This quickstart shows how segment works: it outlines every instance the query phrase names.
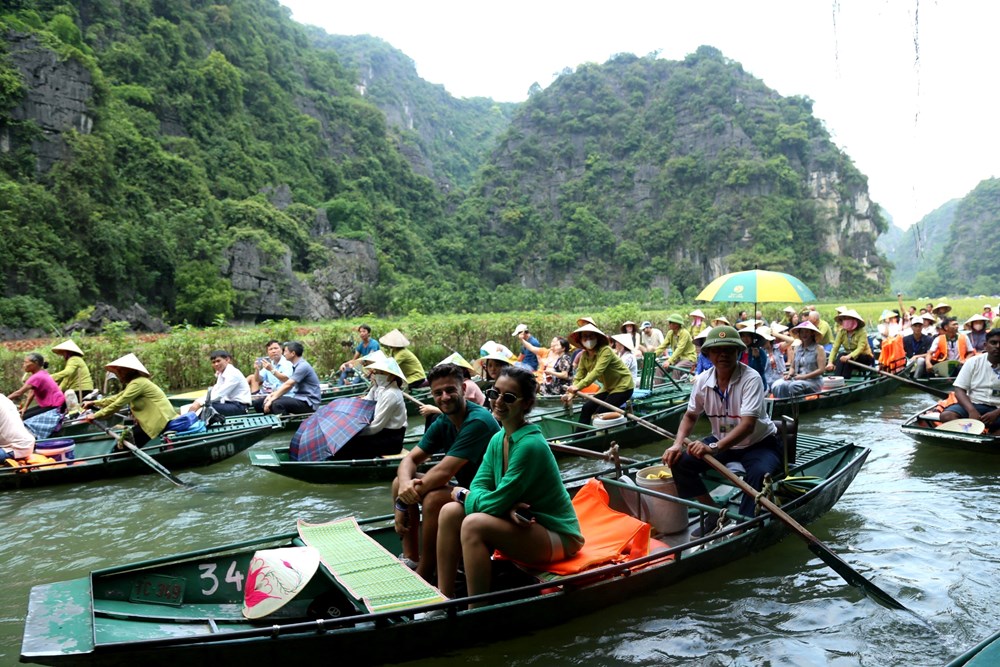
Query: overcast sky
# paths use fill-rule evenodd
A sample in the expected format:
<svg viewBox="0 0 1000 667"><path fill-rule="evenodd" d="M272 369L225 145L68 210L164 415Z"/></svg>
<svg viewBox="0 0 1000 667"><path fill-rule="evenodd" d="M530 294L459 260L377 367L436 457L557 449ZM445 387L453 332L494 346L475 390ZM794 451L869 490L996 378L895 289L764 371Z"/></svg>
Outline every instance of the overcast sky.
<svg viewBox="0 0 1000 667"><path fill-rule="evenodd" d="M984 0L720 0L701 2L665 0L602 2L550 0L483 2L475 0L375 0L348 3L325 0L280 0L300 23L317 25L334 34L371 34L385 40L414 59L420 76L459 97L485 96L500 101L523 101L533 81L546 88L561 70L587 62L603 63L614 53L628 52L641 56L659 50L662 58L681 59L704 44L713 46L784 96L803 95L815 100L814 113L869 180L870 195L904 228L949 200L967 195L979 182L1000 172L1000 134L996 112L1000 3Z"/></svg>

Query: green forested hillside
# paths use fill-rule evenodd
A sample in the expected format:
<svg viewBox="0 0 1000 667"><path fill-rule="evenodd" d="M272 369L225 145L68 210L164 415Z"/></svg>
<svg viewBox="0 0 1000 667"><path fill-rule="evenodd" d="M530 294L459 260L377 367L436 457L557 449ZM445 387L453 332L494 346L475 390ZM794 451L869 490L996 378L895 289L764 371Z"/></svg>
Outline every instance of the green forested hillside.
<svg viewBox="0 0 1000 667"><path fill-rule="evenodd" d="M867 200L867 180L833 143L805 97L782 98L712 47L703 47L681 62L621 55L602 65L582 65L531 97L520 110L460 213L467 238L478 238L483 252L467 259L466 269L499 283L513 276L526 285L572 285L605 289L659 287L673 294L691 295L723 271L759 267L795 273L824 295L859 296L885 289L886 274L873 243L886 224L874 205L859 211L854 202Z"/></svg>
<svg viewBox="0 0 1000 667"><path fill-rule="evenodd" d="M997 260L1000 255L1000 236L994 232L1000 225L1000 179L992 178L981 182L960 201L956 209L947 242L937 260L937 273L945 293L994 295L1000 291L1000 264Z"/></svg>
<svg viewBox="0 0 1000 667"><path fill-rule="evenodd" d="M509 125L511 115L517 105L512 103L499 103L487 98L454 98L440 85L432 84L419 77L414 62L402 52L380 39L366 35L351 36L331 35L318 28L312 28L309 32L315 46L334 50L354 71L364 96L384 112L391 127L396 131L401 149L418 169L446 188L454 185L465 187L471 183L475 172L495 145L498 135Z"/></svg>
<svg viewBox="0 0 1000 667"><path fill-rule="evenodd" d="M0 10L0 250L3 254L0 324L51 326L98 300L119 304L139 303L177 323L331 312L354 314L581 307L682 296L723 270L754 266L792 271L826 294L860 295L881 289L887 276L872 242L884 223L878 214L855 206L867 200L865 179L833 144L805 98L782 98L709 47L679 63L625 55L569 71L518 109L504 131L511 108L484 100L452 100L440 87L413 81L412 63L379 41L324 37L293 22L276 0L74 0L7 0ZM368 289L343 295L363 282Z"/></svg>
<svg viewBox="0 0 1000 667"><path fill-rule="evenodd" d="M946 203L922 218L919 222L904 231L900 230L895 242L886 245L885 250L887 256L894 266L892 285L894 291L910 295L933 295L947 293L939 280L937 266L950 235L951 227L961 201L956 199Z"/></svg>

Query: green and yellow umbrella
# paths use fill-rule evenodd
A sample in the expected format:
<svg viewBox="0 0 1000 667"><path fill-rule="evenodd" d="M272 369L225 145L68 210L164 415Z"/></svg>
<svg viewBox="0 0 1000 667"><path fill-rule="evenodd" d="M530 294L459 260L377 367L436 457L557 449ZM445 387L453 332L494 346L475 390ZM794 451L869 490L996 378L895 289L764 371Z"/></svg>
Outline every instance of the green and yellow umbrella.
<svg viewBox="0 0 1000 667"><path fill-rule="evenodd" d="M726 274L715 279L697 295L696 300L723 302L803 302L817 300L815 295L800 279L785 273L757 269Z"/></svg>

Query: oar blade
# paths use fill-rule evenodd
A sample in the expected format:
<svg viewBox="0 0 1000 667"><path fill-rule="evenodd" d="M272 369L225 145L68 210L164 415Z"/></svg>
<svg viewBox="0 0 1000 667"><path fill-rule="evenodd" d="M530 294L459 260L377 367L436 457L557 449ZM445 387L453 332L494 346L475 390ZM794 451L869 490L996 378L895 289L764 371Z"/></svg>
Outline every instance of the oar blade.
<svg viewBox="0 0 1000 667"><path fill-rule="evenodd" d="M888 608L910 611L903 604L899 602L888 593L863 576L824 545L818 542L808 542L808 548L822 560L828 566L836 572L849 584L863 590L867 595Z"/></svg>

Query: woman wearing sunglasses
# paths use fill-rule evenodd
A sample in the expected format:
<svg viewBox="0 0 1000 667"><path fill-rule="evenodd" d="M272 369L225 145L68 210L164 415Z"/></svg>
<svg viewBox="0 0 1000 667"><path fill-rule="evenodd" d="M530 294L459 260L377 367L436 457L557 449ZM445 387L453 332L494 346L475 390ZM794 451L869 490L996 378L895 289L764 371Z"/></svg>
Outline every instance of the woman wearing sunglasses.
<svg viewBox="0 0 1000 667"><path fill-rule="evenodd" d="M576 393L599 380L604 389L594 397L620 408L631 398L635 385L631 372L610 346L609 338L594 325L585 324L569 335L568 340L575 346L583 349L574 382L568 387L562 399L567 405L571 404ZM580 423L589 425L597 408L597 402L585 401L579 419Z"/></svg>
<svg viewBox="0 0 1000 667"><path fill-rule="evenodd" d="M563 483L554 457L537 425L526 423L526 416L535 404L537 383L532 372L516 367L502 369L494 387L486 392L493 404L493 413L502 426L489 443L482 463L469 489L458 487L451 492L455 503L446 504L441 510L438 538L438 582L442 594L453 598L459 556L464 562L468 594L472 596L489 592L491 579L491 555L497 549L510 558L523 563L543 565L570 557L582 547L584 541L572 503Z"/></svg>

